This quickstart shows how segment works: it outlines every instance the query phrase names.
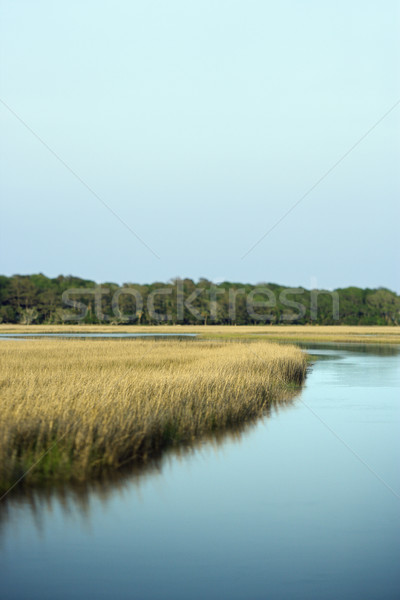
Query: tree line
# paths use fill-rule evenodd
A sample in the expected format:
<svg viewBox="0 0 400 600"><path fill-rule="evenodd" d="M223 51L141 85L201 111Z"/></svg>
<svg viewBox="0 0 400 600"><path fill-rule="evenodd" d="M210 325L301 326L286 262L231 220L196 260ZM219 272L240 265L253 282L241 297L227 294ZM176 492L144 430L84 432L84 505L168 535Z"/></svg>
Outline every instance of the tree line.
<svg viewBox="0 0 400 600"><path fill-rule="evenodd" d="M133 323L147 325L162 323L175 324L227 324L247 325L265 323L376 325L400 325L400 296L386 288L366 289L351 287L337 289L332 292L325 290L308 290L304 288L289 288L273 283L249 284L224 281L218 285L202 278L196 283L191 279L177 279L149 284L125 283L121 286L110 281L99 285L93 281L71 276L49 278L42 274L0 276L0 323L47 324L78 323L105 323L114 324Z"/></svg>

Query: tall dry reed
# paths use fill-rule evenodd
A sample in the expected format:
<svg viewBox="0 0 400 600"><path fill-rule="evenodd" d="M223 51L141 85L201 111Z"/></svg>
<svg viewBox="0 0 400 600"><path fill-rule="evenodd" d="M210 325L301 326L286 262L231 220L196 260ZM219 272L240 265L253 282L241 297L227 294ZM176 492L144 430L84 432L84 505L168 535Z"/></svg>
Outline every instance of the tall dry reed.
<svg viewBox="0 0 400 600"><path fill-rule="evenodd" d="M127 463L144 461L167 446L190 441L203 434L245 421L258 415L271 403L287 394L287 386L300 385L306 374L306 358L298 348L261 342L247 343L232 342L124 340L41 340L2 342L0 348L0 489L5 490L27 471L23 483L53 480L82 480L108 469L116 469Z"/></svg>

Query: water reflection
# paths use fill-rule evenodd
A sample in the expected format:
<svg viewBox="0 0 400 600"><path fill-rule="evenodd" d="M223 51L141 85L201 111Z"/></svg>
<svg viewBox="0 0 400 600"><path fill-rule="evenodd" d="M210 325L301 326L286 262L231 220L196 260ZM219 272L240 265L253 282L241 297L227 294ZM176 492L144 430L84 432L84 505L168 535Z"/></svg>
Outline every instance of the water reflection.
<svg viewBox="0 0 400 600"><path fill-rule="evenodd" d="M85 519L89 519L92 504L98 501L105 506L117 493L121 495L130 490L133 486L139 490L141 485L148 479L162 475L164 468L173 461L181 461L199 452L205 446L209 447L217 454L227 442L239 443L260 423L260 415L250 419L243 423L234 424L222 430L217 430L198 439L165 449L142 464L135 464L116 471L109 471L95 480L91 480L79 483L71 483L34 487L24 486L22 482L9 493L0 504L0 541L1 537L2 524L9 521L11 509L28 508L33 516L38 530L41 531L41 515L52 511L56 504L61 508L66 517L77 510ZM280 395L263 412L261 419L268 419L291 407L300 393L302 388L282 388Z"/></svg>
<svg viewBox="0 0 400 600"><path fill-rule="evenodd" d="M296 345L306 350L320 350L327 351L332 350L335 352L329 355L331 357L339 358L340 351L355 353L360 354L365 354L375 356L396 356L400 354L400 346L396 344L376 344L370 343L366 344L352 343L318 342L310 342L293 341L289 342L283 342Z"/></svg>

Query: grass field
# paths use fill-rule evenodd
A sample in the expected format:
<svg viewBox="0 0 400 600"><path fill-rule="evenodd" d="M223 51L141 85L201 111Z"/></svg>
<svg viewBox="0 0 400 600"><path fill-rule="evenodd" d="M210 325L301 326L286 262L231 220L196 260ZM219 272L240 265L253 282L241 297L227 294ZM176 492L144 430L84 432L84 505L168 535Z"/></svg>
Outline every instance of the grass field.
<svg viewBox="0 0 400 600"><path fill-rule="evenodd" d="M306 371L306 357L298 348L259 341L252 343L197 340L97 340L93 341L36 339L27 341L4 341L0 343L0 415L0 488L4 492L26 473L21 484L71 480L82 481L108 470L116 470L129 463L142 463L169 446L188 442L210 432L217 431L258 416L272 403L290 396L292 389L303 382Z"/></svg>
<svg viewBox="0 0 400 600"><path fill-rule="evenodd" d="M272 341L309 341L355 343L389 343L400 344L400 327L392 326L349 326L341 325L329 326L307 325L292 325L216 326L209 325L189 326L180 325L170 326L166 325L150 326L124 325L115 326L109 325L22 325L0 324L0 333L45 332L80 332L84 331L99 332L164 333L197 333L201 338L210 339L266 339Z"/></svg>

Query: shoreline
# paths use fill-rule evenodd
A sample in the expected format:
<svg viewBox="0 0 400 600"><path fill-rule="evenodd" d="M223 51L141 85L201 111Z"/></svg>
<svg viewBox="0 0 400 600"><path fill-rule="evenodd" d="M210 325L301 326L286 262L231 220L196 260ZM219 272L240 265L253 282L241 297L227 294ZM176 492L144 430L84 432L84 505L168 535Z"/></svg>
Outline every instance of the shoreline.
<svg viewBox="0 0 400 600"><path fill-rule="evenodd" d="M244 326L228 325L201 325L197 326L189 325L131 325L127 324L91 325L84 324L76 325L40 325L0 324L0 334L15 333L108 333L152 333L197 334L199 339L212 340L250 340L308 342L315 342L396 344L400 344L400 326L358 326L335 325L331 326L311 325L248 325Z"/></svg>
<svg viewBox="0 0 400 600"><path fill-rule="evenodd" d="M76 340L36 340L10 341L2 347L0 384L3 390L0 406L3 416L0 434L0 489L5 493L20 477L24 477L23 484L31 485L55 481L83 481L123 467L127 464L144 464L167 448L183 445L261 416L274 402L284 401L298 390L304 381L309 363L308 357L297 347L261 342L246 344L242 342L162 340L100 340L83 344Z"/></svg>

